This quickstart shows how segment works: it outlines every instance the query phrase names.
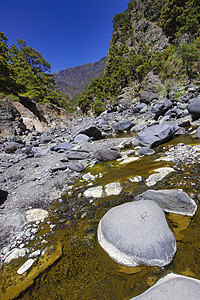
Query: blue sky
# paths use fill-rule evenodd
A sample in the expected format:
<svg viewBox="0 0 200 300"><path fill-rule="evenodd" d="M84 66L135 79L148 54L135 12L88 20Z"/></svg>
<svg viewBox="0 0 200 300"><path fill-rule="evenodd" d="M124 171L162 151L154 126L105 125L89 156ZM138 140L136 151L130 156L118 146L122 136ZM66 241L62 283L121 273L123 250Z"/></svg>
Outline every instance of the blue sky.
<svg viewBox="0 0 200 300"><path fill-rule="evenodd" d="M110 40L112 33L112 20L115 14L123 12L127 7L129 0L78 0L74 1L68 0L10 0L1 2L0 25L0 29L7 37L9 41L9 45L16 42L17 38L25 40L28 46L32 47L41 53L44 58L52 65L52 72L83 64L89 62L95 62L107 54Z"/></svg>

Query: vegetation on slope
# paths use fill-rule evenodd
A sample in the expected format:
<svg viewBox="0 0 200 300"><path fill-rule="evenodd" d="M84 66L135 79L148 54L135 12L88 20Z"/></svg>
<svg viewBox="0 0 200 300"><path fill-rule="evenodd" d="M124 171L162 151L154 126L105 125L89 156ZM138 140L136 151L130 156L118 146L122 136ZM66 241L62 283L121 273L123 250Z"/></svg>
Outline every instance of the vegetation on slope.
<svg viewBox="0 0 200 300"><path fill-rule="evenodd" d="M158 74L163 81L167 79L173 79L177 81L186 78L190 79L199 77L200 67L200 4L198 0L132 0L129 4L124 13L118 14L113 18L113 33L104 74L102 78L93 79L86 92L82 93L79 97L78 101L81 108L84 113L90 110L94 110L98 115L104 110L105 102L114 99L121 91L125 87L130 83L134 81L142 81L147 73L152 70ZM136 47L133 33L138 23L142 24L143 19L150 24L154 21L160 26L165 34L169 39L168 47L159 51L151 50L148 45L147 41L140 39L138 48ZM144 32L147 27L144 26Z"/></svg>
<svg viewBox="0 0 200 300"><path fill-rule="evenodd" d="M11 98L17 100L17 96L22 96L27 97L41 103L50 102L66 109L69 109L69 98L65 95L58 91L55 86L55 81L53 75L50 74L51 68L50 64L45 60L39 52L32 48L27 46L26 41L18 39L16 43L12 45L9 49L7 45L8 40L4 33L0 32L0 90L1 96Z"/></svg>

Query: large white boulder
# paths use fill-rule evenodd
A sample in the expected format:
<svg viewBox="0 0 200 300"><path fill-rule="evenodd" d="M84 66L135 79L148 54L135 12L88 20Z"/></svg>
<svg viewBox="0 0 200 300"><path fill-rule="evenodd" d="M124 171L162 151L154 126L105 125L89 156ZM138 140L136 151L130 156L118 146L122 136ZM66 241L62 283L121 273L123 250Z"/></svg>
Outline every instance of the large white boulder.
<svg viewBox="0 0 200 300"><path fill-rule="evenodd" d="M98 226L98 240L103 249L118 263L128 266L136 266L142 264L153 266L163 266L169 264L172 260L177 248L175 238L173 234L169 228L165 218L164 212L162 210L156 203L150 200L144 201L137 201L124 204L113 208L108 211L101 220Z"/></svg>
<svg viewBox="0 0 200 300"><path fill-rule="evenodd" d="M131 299L130 300L164 300L168 299L175 300L195 300L200 299L200 280L193 278L175 274L172 273L160 279L157 283L142 294Z"/></svg>

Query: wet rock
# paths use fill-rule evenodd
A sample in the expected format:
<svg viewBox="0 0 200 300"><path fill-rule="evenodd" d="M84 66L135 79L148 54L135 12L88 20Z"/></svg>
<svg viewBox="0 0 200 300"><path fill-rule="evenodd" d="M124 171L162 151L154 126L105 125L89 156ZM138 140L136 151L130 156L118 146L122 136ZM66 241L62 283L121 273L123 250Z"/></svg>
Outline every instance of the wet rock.
<svg viewBox="0 0 200 300"><path fill-rule="evenodd" d="M172 138L174 134L178 131L179 127L177 124L173 123L164 123L162 124L154 125L147 128L138 134L135 140L135 146L139 146L152 148L157 146L165 142L171 138Z"/></svg>
<svg viewBox="0 0 200 300"><path fill-rule="evenodd" d="M97 159L101 162L105 161L109 161L114 160L121 157L121 156L120 152L114 150L104 149L100 149L96 151L95 155Z"/></svg>
<svg viewBox="0 0 200 300"><path fill-rule="evenodd" d="M194 200L187 195L187 193L186 193L181 190L148 190L134 198L134 200L151 200L157 203L164 211L183 215L192 216L194 215L197 209L197 206Z"/></svg>
<svg viewBox="0 0 200 300"><path fill-rule="evenodd" d="M31 259L29 259L17 270L17 274L21 275L29 269L30 269L33 264L35 261L36 260L29 258Z"/></svg>
<svg viewBox="0 0 200 300"><path fill-rule="evenodd" d="M92 197L93 198L100 198L102 196L103 190L102 186L97 186L99 187L93 187L88 189L84 192L84 196L88 198Z"/></svg>
<svg viewBox="0 0 200 300"><path fill-rule="evenodd" d="M152 155L156 152L152 149L147 147L141 147L137 152L136 154L139 155Z"/></svg>
<svg viewBox="0 0 200 300"><path fill-rule="evenodd" d="M194 135L194 138L198 138L199 140L200 136L200 126L199 126L196 131Z"/></svg>
<svg viewBox="0 0 200 300"><path fill-rule="evenodd" d="M167 224L164 213L160 207L153 201L148 200L146 201L137 201L114 207L107 212L101 220L98 226L98 240L103 249L118 263L128 266L136 266L141 264L159 266L163 266L170 263L176 251L176 242L172 233Z"/></svg>
<svg viewBox="0 0 200 300"><path fill-rule="evenodd" d="M200 293L200 280L193 278L175 274L171 273L170 273L156 282L156 284L140 295L132 298L129 300L151 300L149 299L158 300L172 299L181 300L185 299L191 300L195 300L199 299Z"/></svg>
<svg viewBox="0 0 200 300"><path fill-rule="evenodd" d="M123 161L119 163L121 164L126 164L134 162L140 159L138 158L140 157L128 157L123 160L121 160Z"/></svg>
<svg viewBox="0 0 200 300"><path fill-rule="evenodd" d="M4 262L8 264L8 262L9 264L12 260L17 259L20 257L24 257L26 255L27 251L27 249L25 248L20 248L22 249L16 248L13 249L8 253L7 254L5 257L5 258Z"/></svg>
<svg viewBox="0 0 200 300"><path fill-rule="evenodd" d="M146 185L149 187L153 186L159 181L160 181L166 176L172 172L176 172L175 171L173 168L169 167L164 167L156 169L153 171L156 172L156 173L149 176L146 181Z"/></svg>
<svg viewBox="0 0 200 300"><path fill-rule="evenodd" d="M128 131L130 130L133 125L130 121L124 121L116 123L113 125L113 129L115 133L121 133L125 131L125 130Z"/></svg>
<svg viewBox="0 0 200 300"><path fill-rule="evenodd" d="M78 134L76 137L75 135L74 142L79 144L85 142L85 141L89 141L92 139L90 137L84 134Z"/></svg>
<svg viewBox="0 0 200 300"><path fill-rule="evenodd" d="M115 182L105 185L105 192L107 196L114 195L119 195L121 192L123 188L121 186L119 182Z"/></svg>
<svg viewBox="0 0 200 300"><path fill-rule="evenodd" d="M70 161L68 165L68 168L73 171L79 172L83 171L86 167L87 166L79 162L75 161Z"/></svg>
<svg viewBox="0 0 200 300"><path fill-rule="evenodd" d="M27 211L26 212L26 220L29 222L35 222L44 220L47 216L48 218L48 212L46 210L40 209L31 209Z"/></svg>
<svg viewBox="0 0 200 300"><path fill-rule="evenodd" d="M74 151L70 152L67 156L67 158L70 160L80 160L87 159L89 157L89 153L87 152Z"/></svg>

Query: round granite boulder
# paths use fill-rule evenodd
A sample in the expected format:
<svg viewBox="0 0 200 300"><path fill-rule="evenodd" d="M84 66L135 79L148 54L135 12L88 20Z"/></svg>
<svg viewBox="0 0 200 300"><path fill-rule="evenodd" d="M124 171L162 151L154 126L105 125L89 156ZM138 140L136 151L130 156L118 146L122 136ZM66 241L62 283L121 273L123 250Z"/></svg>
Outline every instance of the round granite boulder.
<svg viewBox="0 0 200 300"><path fill-rule="evenodd" d="M165 266L171 262L176 251L176 243L174 235L169 228L165 218L164 212L162 210L156 203L150 200L144 201L137 201L124 204L113 208L108 211L101 220L98 226L98 240L103 249L108 253L110 257L120 264L132 267L142 264L150 266Z"/></svg>

